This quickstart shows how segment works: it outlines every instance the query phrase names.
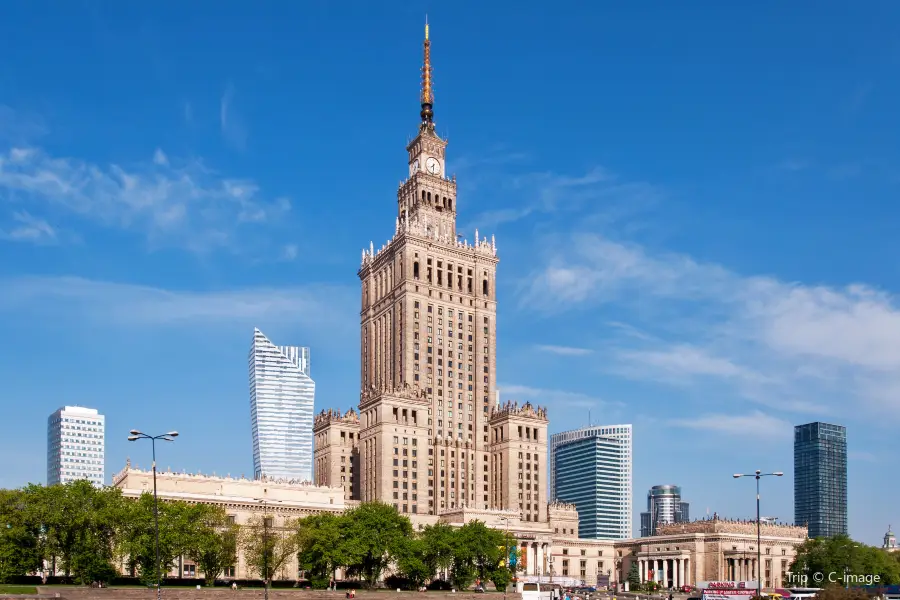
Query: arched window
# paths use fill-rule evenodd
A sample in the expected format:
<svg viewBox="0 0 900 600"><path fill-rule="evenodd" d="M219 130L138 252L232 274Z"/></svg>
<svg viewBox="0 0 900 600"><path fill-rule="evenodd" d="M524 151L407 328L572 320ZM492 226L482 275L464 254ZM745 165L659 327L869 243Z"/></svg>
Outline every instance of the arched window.
<svg viewBox="0 0 900 600"><path fill-rule="evenodd" d="M413 267L413 273L414 279L418 280L419 278L419 262L415 260Z"/></svg>
<svg viewBox="0 0 900 600"><path fill-rule="evenodd" d="M448 198L448 209L452 211L453 209L453 202L452 198Z"/></svg>

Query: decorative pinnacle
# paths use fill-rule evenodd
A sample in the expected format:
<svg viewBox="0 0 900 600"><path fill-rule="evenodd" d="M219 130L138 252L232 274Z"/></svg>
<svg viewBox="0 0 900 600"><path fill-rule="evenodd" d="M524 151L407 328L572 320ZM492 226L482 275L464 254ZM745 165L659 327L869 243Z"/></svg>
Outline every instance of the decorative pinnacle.
<svg viewBox="0 0 900 600"><path fill-rule="evenodd" d="M426 15L425 34L423 45L424 55L422 73L421 105L422 109L420 114L423 124L431 124L433 121L433 93L432 70L430 58L430 45L429 28Z"/></svg>

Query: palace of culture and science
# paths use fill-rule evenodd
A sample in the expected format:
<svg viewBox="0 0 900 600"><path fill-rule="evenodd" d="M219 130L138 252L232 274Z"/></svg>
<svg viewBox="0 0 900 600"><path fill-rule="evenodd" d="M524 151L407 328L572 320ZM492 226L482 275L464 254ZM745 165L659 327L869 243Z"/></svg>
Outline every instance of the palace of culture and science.
<svg viewBox="0 0 900 600"><path fill-rule="evenodd" d="M458 526L476 519L491 527L507 530L520 542L525 579L556 577L558 582L622 582L635 562L642 577L678 586L708 580L751 580L761 575L765 586L781 587L796 546L806 538L806 528L763 524L763 565L756 564L756 524L715 518L659 527L654 537L618 540L580 539L577 510L572 504L547 503L548 412L543 408L498 400L496 368L496 271L499 260L495 240L475 235L472 241L461 240L456 231L457 182L446 173L446 142L435 131L429 32L426 24L419 132L408 145L408 178L398 186L394 236L378 249L372 244L362 253L360 330L361 386L358 409L322 411L314 420L314 482L308 483L166 473L158 473L159 497L223 504L238 524L265 510L279 522L321 512L341 512L365 501L382 501L408 517L416 528L440 522ZM149 488L151 473L128 465L112 479L126 496L136 496ZM297 578L296 561L284 565L283 579ZM242 556L231 576L244 577L248 569Z"/></svg>

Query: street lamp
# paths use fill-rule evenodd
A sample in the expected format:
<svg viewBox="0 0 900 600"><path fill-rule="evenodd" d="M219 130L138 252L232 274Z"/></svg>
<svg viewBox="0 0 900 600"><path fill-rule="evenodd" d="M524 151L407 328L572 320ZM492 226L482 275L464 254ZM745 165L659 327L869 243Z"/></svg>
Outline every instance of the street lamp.
<svg viewBox="0 0 900 600"><path fill-rule="evenodd" d="M500 519L505 522L505 547L507 564L513 579L515 579L515 570L517 566L517 560L515 563L511 558L511 550L509 536L509 527L510 517L507 516ZM507 596L508 585L504 587L504 600L506 600Z"/></svg>
<svg viewBox="0 0 900 600"><path fill-rule="evenodd" d="M783 472L762 473L760 470L756 470L754 474L735 474L732 476L736 479L743 477L754 477L756 481L756 513L757 535L757 598L761 597L762 572L761 553L761 532L760 509L760 494L759 489L761 477L768 476L774 476L779 477L783 476Z"/></svg>
<svg viewBox="0 0 900 600"><path fill-rule="evenodd" d="M263 566L264 596L264 600L268 600L269 596L269 569L268 564L269 560L268 535L268 519L266 507L271 502L282 502L279 500L272 501L265 499L258 499L258 502L263 506Z"/></svg>
<svg viewBox="0 0 900 600"><path fill-rule="evenodd" d="M152 449L152 462L154 505L155 540L157 592L157 600L161 599L161 576L160 571L159 538L158 502L157 491L155 449L155 444L156 440L171 442L179 435L177 431L172 431L162 435L152 436L143 433L138 430L134 429L129 432L128 441L136 441L142 439L147 439L151 441Z"/></svg>

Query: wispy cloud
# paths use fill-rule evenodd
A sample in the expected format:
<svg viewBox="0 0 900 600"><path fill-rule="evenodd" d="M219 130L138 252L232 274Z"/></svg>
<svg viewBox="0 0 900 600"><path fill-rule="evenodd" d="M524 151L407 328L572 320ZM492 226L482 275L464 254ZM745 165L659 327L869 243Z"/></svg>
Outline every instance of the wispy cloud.
<svg viewBox="0 0 900 600"><path fill-rule="evenodd" d="M614 401L609 401L587 394L561 390L536 388L528 386L511 384L503 384L498 386L501 394L501 401L516 400L521 401L529 401L536 404L552 408L606 409L610 411L618 410L623 405Z"/></svg>
<svg viewBox="0 0 900 600"><path fill-rule="evenodd" d="M784 171L795 172L808 169L814 165L812 160L804 158L790 158L782 161L778 166L779 169Z"/></svg>
<svg viewBox="0 0 900 600"><path fill-rule="evenodd" d="M593 350L586 348L551 345L539 345L535 347L540 351L563 356L585 356L593 353Z"/></svg>
<svg viewBox="0 0 900 600"><path fill-rule="evenodd" d="M639 246L619 243L595 234L573 235L564 244L548 245L546 262L532 274L522 293L522 306L553 313L605 304L625 310L653 334L647 337L623 336L622 344L609 349L609 370L675 384L699 378L714 380L740 396L783 410L812 411L822 414L850 414L851 397L870 410L900 414L900 385L900 310L897 297L861 284L838 288L787 283L770 277L744 277L715 264L701 263L681 254L653 254Z"/></svg>
<svg viewBox="0 0 900 600"><path fill-rule="evenodd" d="M529 155L508 151L502 152L486 152L483 156L466 158L463 162L465 172L464 185L468 186L467 197L478 198L484 193L484 201L478 200L476 204L486 208L461 229L468 232L476 227L487 230L525 219L564 213L570 214L589 209L591 213L613 215L618 219L625 213L631 214L642 211L658 202L664 195L661 189L648 183L623 181L615 174L603 166L594 166L581 173L562 173L540 170L527 170Z"/></svg>
<svg viewBox="0 0 900 600"><path fill-rule="evenodd" d="M12 214L12 224L7 228L0 228L0 240L31 243L41 245L58 243L58 231L43 219L37 218L24 211L18 211Z"/></svg>
<svg viewBox="0 0 900 600"><path fill-rule="evenodd" d="M158 148L151 161L127 166L116 165L102 166L74 158L52 156L37 147L12 147L0 153L0 191L11 203L28 207L19 213L33 215L34 225L39 220L46 222L51 215L85 220L103 226L139 232L144 235L152 247L180 247L199 252L221 249L238 250L247 238L235 234L247 224L270 222L290 211L290 202L285 199L269 201L263 198L256 183L251 180L222 177L199 161L175 161Z"/></svg>
<svg viewBox="0 0 900 600"><path fill-rule="evenodd" d="M672 421L671 424L676 427L696 430L708 433L717 433L747 439L751 438L786 439L792 435L793 427L789 422L758 411L749 414L743 415L710 414L688 419L680 419Z"/></svg>
<svg viewBox="0 0 900 600"><path fill-rule="evenodd" d="M256 288L229 290L175 290L134 284L100 281L76 277L24 277L0 280L0 311L14 311L18 314L51 314L68 320L87 320L102 323L135 326L148 326L222 324L251 324L266 320L334 328L351 331L357 300L355 290L349 287L318 285L284 288Z"/></svg>
<svg viewBox="0 0 900 600"><path fill-rule="evenodd" d="M295 260L297 258L299 251L298 245L294 244L286 244L282 249L282 256L284 260L291 261Z"/></svg>
<svg viewBox="0 0 900 600"><path fill-rule="evenodd" d="M226 87L220 101L220 125L223 138L229 146L236 150L244 150L246 146L248 134L247 129L235 105L235 86L230 82Z"/></svg>

